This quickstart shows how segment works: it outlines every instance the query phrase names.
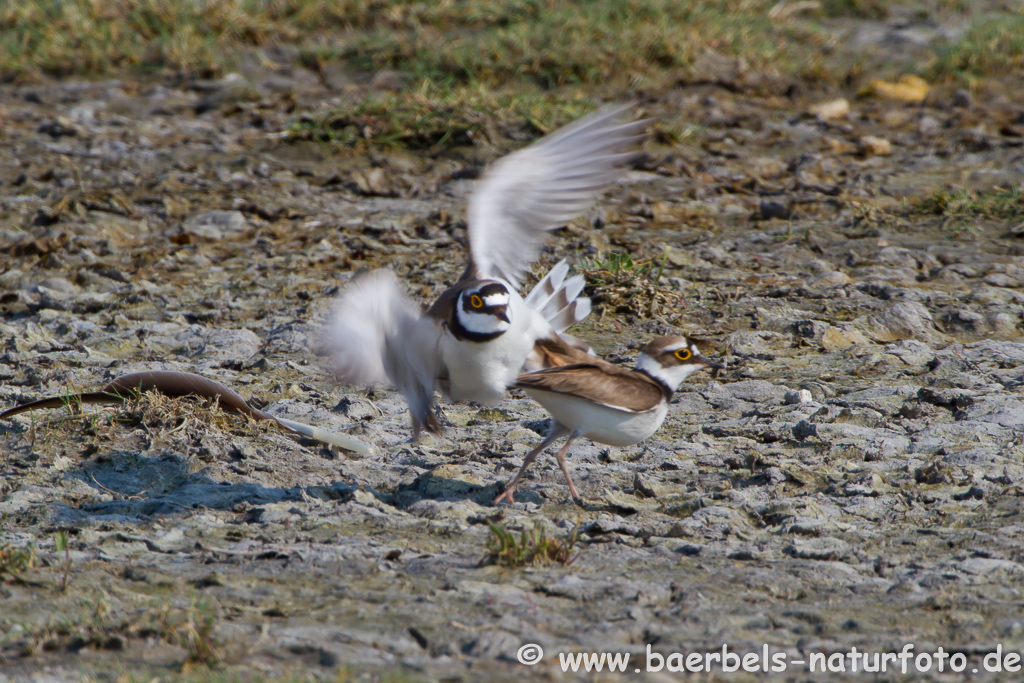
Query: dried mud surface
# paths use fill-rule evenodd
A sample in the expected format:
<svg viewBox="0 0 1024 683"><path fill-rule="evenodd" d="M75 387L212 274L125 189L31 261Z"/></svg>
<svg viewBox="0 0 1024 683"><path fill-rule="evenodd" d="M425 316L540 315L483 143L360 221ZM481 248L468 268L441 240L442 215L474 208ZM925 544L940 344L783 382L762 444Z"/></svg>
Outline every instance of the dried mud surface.
<svg viewBox="0 0 1024 683"><path fill-rule="evenodd" d="M946 184L984 189L1019 184L1024 174L1021 85L973 96L937 88L922 105L852 97L850 117L826 123L804 113L815 101L701 86L664 93L645 105L649 114L681 116L698 127L676 147L657 146L584 218L555 234L535 273L566 255L580 262L611 249L666 264L658 287L648 277L591 273L597 312L577 333L614 360L630 363L639 344L670 329L697 336L729 368L692 378L677 394L663 429L641 446L614 450L581 440L568 457L588 506L574 507L553 457L542 456L525 481L513 510L490 506L544 428L544 413L517 392L495 409L445 405L448 435L412 444L402 402L390 389L335 386L317 355L317 332L336 288L360 267L394 267L425 302L442 290L463 266L463 203L481 164L520 142L419 156L397 152L345 153L276 137L295 110L314 109L332 96L312 76L297 71L277 79L235 78L180 87L114 82L5 87L0 94L0 406L101 385L121 373L158 368L197 371L227 384L272 413L354 435L380 446L377 457L358 458L184 401L146 400L124 408L28 414L0 424L2 542L37 549L36 567L0 577L0 681L114 678L121 672L173 672L198 652L180 637L190 616L209 615L220 667L261 676L403 671L408 680L570 680L557 671L557 653L575 651L661 652L772 648L794 659L816 652L947 648L968 653L974 666L994 647L1023 647L1024 244L1019 216L954 219L908 209ZM575 562L515 569L482 564L492 520L511 530L541 525L559 539L579 524ZM527 642L544 646L546 661L527 670L514 659ZM60 530L69 537L69 587L60 591L66 559L53 546ZM888 140L889 154L874 155L864 135ZM717 674L723 680L755 680L758 674ZM804 679L793 669L777 679Z"/></svg>

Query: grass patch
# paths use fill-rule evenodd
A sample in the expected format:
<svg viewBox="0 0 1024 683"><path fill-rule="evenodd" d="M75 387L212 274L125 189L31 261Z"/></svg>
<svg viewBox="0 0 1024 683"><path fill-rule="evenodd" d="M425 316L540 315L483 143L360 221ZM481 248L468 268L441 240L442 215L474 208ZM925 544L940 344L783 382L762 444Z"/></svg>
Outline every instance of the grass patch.
<svg viewBox="0 0 1024 683"><path fill-rule="evenodd" d="M43 72L54 75L99 74L130 66L146 70L166 69L187 74L208 75L222 71L239 49L286 44L317 45L325 32L392 25L415 20L417 3L404 0L171 0L28 0L0 3L0 74L6 79Z"/></svg>
<svg viewBox="0 0 1024 683"><path fill-rule="evenodd" d="M1015 14L990 17L971 25L960 38L936 47L936 60L932 70L935 78L961 79L970 82L981 78L1006 74L1024 67L1024 9L1019 9Z"/></svg>
<svg viewBox="0 0 1024 683"><path fill-rule="evenodd" d="M1024 197L1019 186L1007 188L996 187L989 191L962 190L954 191L940 190L929 197L922 199L913 207L916 212L937 215L950 219L982 218L1001 219L1024 216Z"/></svg>
<svg viewBox="0 0 1024 683"><path fill-rule="evenodd" d="M494 564L514 568L530 565L556 563L564 565L571 564L575 559L573 550L578 540L578 528L574 528L565 538L553 538L548 536L542 527L523 528L518 537L498 524L489 524L490 534L487 540L487 549L490 555L485 559L484 564Z"/></svg>
<svg viewBox="0 0 1024 683"><path fill-rule="evenodd" d="M345 58L366 69L399 68L421 79L450 79L463 84L483 83L492 87L512 82L533 83L545 88L570 84L627 87L669 84L686 75L696 56L708 49L729 56L742 57L749 68L799 69L817 54L822 41L793 33L794 23L774 24L767 15L777 0L573 0L452 0L434 3L406 0L29 0L0 4L0 73L7 79L39 75L100 74L124 68L164 70L193 75L210 75L223 71L241 50L291 44L299 48L298 62L306 63Z"/></svg>
<svg viewBox="0 0 1024 683"><path fill-rule="evenodd" d="M952 191L942 189L929 196L909 205L907 213L913 215L932 215L941 217L940 228L947 230L959 237L968 238L975 238L980 220L998 221L1015 219L1024 214L1024 196L1019 185L1006 188L997 187L987 191L980 191L967 189Z"/></svg>
<svg viewBox="0 0 1024 683"><path fill-rule="evenodd" d="M465 6L477 4L470 0L446 3L448 11L403 30L374 30L354 42L347 53L363 68L400 68L422 78L450 77L462 82L481 82L494 86L511 81L530 82L545 88L571 84L626 86L666 85L679 79L702 51L709 48L730 56L743 56L754 69L776 63L788 52L802 49L786 39L787 29L773 26L767 15L775 0L713 0L702 2L671 0L597 0L570 2L508 0L484 2L481 10L468 15Z"/></svg>
<svg viewBox="0 0 1024 683"><path fill-rule="evenodd" d="M890 3L884 2L884 0L824 0L822 10L827 17L852 17L864 19L883 19L887 17Z"/></svg>
<svg viewBox="0 0 1024 683"><path fill-rule="evenodd" d="M508 137L531 139L547 133L591 111L595 105L588 100L559 98L551 94L499 94L482 87L446 87L427 81L415 90L352 102L318 115L305 117L293 123L288 132L291 137L305 138L351 146L368 145L402 147L414 149L432 149L483 142L498 144L501 138Z"/></svg>
<svg viewBox="0 0 1024 683"><path fill-rule="evenodd" d="M655 282L659 281L667 263L668 253L667 248L659 259L649 259L635 260L628 252L609 251L587 260L583 265L583 269L588 279L600 283L613 283L626 278L630 279L645 278L651 279Z"/></svg>
<svg viewBox="0 0 1024 683"><path fill-rule="evenodd" d="M58 556L63 553L63 558L59 561L61 572L61 579L60 588L61 592L66 591L69 583L72 563L70 556L70 547L66 531L61 531L54 535L55 547Z"/></svg>
<svg viewBox="0 0 1024 683"><path fill-rule="evenodd" d="M718 80L700 60L705 53L741 60L736 70L840 83L859 76L870 57L834 49L841 34L822 22L835 18L882 19L892 6L919 7L919 0L825 0L818 8L781 14L778 0L452 0L437 3L414 0L25 0L0 4L0 80L27 80L43 75L100 75L123 70L171 72L185 76L210 77L233 67L242 52L287 45L296 48L290 60L318 70L328 61L343 60L368 71L390 67L412 74L414 82L429 81L494 88L584 86L620 92L626 89L666 87L681 81ZM935 47L934 75L975 78L1021 67L1024 53L1024 14L1020 10L974 23L961 38ZM969 21L970 7L952 4L941 11L948 17Z"/></svg>
<svg viewBox="0 0 1024 683"><path fill-rule="evenodd" d="M241 43L258 44L263 33L259 30L259 17L250 15L239 3L134 0L30 0L5 4L0 11L0 69L6 79L41 71L54 75L77 73L105 73L120 67L167 68L189 72L213 71L220 60L220 53L230 46Z"/></svg>

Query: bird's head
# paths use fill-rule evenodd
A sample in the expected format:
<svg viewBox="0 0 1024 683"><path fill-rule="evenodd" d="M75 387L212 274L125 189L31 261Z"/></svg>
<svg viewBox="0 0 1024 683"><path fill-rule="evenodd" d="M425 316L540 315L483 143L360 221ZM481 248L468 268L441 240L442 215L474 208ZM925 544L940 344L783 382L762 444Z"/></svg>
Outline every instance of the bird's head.
<svg viewBox="0 0 1024 683"><path fill-rule="evenodd" d="M723 368L721 364L709 360L702 356L693 341L681 336L671 335L657 338L644 346L637 360L636 369L642 371L664 383L670 390L675 391L693 372L706 368Z"/></svg>
<svg viewBox="0 0 1024 683"><path fill-rule="evenodd" d="M457 302L456 313L460 326L467 332L473 335L492 337L507 331L511 326L511 322L509 305L511 296L507 285L497 281L483 281L475 286L464 290L460 294Z"/></svg>

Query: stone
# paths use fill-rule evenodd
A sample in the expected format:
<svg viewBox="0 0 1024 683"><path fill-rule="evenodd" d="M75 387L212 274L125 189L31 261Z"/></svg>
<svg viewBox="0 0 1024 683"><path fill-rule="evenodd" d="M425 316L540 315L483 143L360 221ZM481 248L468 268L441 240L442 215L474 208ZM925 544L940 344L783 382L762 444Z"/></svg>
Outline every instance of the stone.
<svg viewBox="0 0 1024 683"><path fill-rule="evenodd" d="M784 397L784 404L789 405L793 405L812 402L813 400L813 395L809 390L805 389L787 392Z"/></svg>
<svg viewBox="0 0 1024 683"><path fill-rule="evenodd" d="M865 156L886 156L892 153L892 143L886 139L877 136L867 135L858 139L858 149L861 154Z"/></svg>
<svg viewBox="0 0 1024 683"><path fill-rule="evenodd" d="M188 218L181 226L179 234L190 241L203 242L238 241L248 236L251 230L251 224L240 211L210 211Z"/></svg>
<svg viewBox="0 0 1024 683"><path fill-rule="evenodd" d="M834 121L847 118L850 112L850 103L844 98L840 98L815 105L809 108L809 112L814 116L823 121Z"/></svg>

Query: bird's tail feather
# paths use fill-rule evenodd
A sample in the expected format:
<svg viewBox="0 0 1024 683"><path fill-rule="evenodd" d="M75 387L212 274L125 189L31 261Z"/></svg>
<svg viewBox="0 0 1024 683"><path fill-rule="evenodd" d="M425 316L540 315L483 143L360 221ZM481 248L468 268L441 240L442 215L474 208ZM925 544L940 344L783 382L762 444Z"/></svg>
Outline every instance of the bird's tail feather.
<svg viewBox="0 0 1024 683"><path fill-rule="evenodd" d="M560 333L585 319L591 310L589 298L580 297L585 284L583 276L579 275L566 279L569 268L564 258L548 272L527 295L525 301L528 306L536 311L550 323L555 332Z"/></svg>

